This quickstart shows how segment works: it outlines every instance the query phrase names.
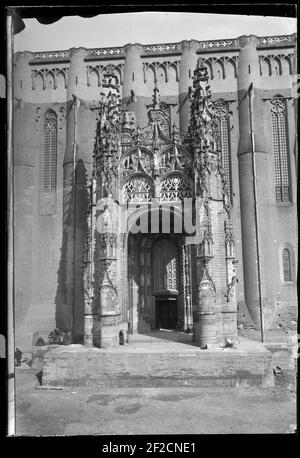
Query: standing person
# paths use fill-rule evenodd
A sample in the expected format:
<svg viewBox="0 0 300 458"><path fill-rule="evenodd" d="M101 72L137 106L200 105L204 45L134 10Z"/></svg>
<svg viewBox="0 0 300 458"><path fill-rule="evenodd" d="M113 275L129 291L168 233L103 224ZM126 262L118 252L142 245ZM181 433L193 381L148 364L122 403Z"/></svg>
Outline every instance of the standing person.
<svg viewBox="0 0 300 458"><path fill-rule="evenodd" d="M17 347L15 351L15 365L17 366L21 366L22 351Z"/></svg>

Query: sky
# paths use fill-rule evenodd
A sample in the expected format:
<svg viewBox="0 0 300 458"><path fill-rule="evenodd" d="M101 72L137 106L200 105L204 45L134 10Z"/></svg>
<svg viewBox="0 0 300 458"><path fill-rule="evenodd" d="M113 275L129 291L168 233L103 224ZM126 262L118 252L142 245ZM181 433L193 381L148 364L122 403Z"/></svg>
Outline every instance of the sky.
<svg viewBox="0 0 300 458"><path fill-rule="evenodd" d="M127 43L155 44L155 43L178 42L186 39L205 40L228 38L235 38L241 35L253 34L259 36L292 34L296 32L296 19L292 18L210 14L196 13L148 12L140 13L127 13L99 15L92 18L83 18L76 16L64 17L57 22L49 25L42 25L35 19L24 20L26 26L24 30L16 35L14 41L14 51L37 51L60 50L81 46L88 48L122 46Z"/></svg>

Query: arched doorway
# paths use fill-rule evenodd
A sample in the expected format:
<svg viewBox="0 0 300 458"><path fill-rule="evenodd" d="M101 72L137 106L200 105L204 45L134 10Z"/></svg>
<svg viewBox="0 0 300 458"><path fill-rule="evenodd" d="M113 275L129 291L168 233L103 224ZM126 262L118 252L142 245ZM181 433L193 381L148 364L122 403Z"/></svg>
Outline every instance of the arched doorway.
<svg viewBox="0 0 300 458"><path fill-rule="evenodd" d="M179 302L178 297L180 294L179 271L179 258L178 247L176 241L169 238L162 238L154 243L153 250L152 284L153 288L152 293L155 297L155 328L160 329L174 329L178 328L178 321L179 316L178 309Z"/></svg>
<svg viewBox="0 0 300 458"><path fill-rule="evenodd" d="M185 325L185 297L186 293L183 279L185 275L179 275L183 269L184 262L183 237L179 234L129 234L128 239L128 298L129 302L128 315L129 326L132 333L148 331L155 329L183 329Z"/></svg>

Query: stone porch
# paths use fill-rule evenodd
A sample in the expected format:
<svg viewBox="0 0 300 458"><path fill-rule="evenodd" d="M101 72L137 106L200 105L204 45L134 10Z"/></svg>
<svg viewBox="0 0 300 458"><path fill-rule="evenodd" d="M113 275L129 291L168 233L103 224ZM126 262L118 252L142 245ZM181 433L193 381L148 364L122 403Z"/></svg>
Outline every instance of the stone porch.
<svg viewBox="0 0 300 458"><path fill-rule="evenodd" d="M43 385L84 386L97 386L101 388L112 387L161 387L196 386L200 387L211 386L225 386L229 387L258 385L263 386L272 386L274 382L272 367L272 354L261 343L241 338L237 349L231 348L202 350L192 342L192 336L184 333L161 330L145 334L131 335L129 343L115 348L105 349L77 345L50 347L41 347L39 351L44 353Z"/></svg>

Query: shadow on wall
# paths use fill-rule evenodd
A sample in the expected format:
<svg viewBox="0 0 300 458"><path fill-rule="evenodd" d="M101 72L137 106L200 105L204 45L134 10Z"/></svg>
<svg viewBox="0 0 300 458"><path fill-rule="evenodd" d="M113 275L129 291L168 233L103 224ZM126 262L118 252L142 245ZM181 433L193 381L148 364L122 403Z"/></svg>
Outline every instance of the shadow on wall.
<svg viewBox="0 0 300 458"><path fill-rule="evenodd" d="M61 255L58 272L57 289L55 301L56 307L56 326L63 332L72 332L72 339L73 343L82 343L84 330L84 303L83 280L83 266L85 250L85 243L87 232L87 210L88 206L87 171L83 160L78 160L76 165L75 174L75 186L71 175L71 186L65 186L64 193L63 235L62 240Z"/></svg>

